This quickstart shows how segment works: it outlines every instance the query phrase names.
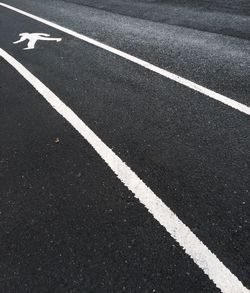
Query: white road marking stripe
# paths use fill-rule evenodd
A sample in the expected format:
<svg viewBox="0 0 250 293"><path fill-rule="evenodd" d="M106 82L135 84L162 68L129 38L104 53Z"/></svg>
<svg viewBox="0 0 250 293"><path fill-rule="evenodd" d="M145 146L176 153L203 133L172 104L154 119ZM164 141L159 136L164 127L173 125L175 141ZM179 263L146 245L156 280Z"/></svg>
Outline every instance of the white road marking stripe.
<svg viewBox="0 0 250 293"><path fill-rule="evenodd" d="M224 265L195 235L162 201L116 154L65 104L48 88L37 78L20 63L6 52L0 48L0 55L24 77L45 99L51 106L69 122L96 151L128 189L133 192L135 196L146 208L153 216L170 234L193 260L215 284L223 293L245 293L250 292Z"/></svg>
<svg viewBox="0 0 250 293"><path fill-rule="evenodd" d="M226 105L246 114L250 116L250 107L247 106L232 99L208 89L189 80L172 73L143 60L133 56L120 50L119 50L88 37L84 35L47 20L4 3L0 2L0 5L4 7L26 16L40 22L45 24L70 35L110 52L128 60L163 76L187 87L203 94Z"/></svg>

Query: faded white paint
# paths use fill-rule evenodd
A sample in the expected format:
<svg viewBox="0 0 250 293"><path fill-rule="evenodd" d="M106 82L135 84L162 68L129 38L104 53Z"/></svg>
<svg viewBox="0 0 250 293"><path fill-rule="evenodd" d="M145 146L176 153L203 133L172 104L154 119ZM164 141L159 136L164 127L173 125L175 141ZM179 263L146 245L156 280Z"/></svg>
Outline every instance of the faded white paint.
<svg viewBox="0 0 250 293"><path fill-rule="evenodd" d="M28 41L27 46L26 48L23 48L23 50L30 50L35 48L35 45L37 41L54 41L59 42L63 39L61 38L52 38L51 39L50 34L42 33L28 33L24 32L26 33L19 33L20 39L14 42L13 43L13 44L17 44L23 42L27 40Z"/></svg>
<svg viewBox="0 0 250 293"><path fill-rule="evenodd" d="M0 55L22 75L45 99L53 108L69 122L96 151L113 171L124 185L128 188L153 216L170 234L179 244L184 250L214 283L224 293L250 293L237 278L197 237L171 210L126 164L67 106L47 87L20 63L6 52L0 48Z"/></svg>

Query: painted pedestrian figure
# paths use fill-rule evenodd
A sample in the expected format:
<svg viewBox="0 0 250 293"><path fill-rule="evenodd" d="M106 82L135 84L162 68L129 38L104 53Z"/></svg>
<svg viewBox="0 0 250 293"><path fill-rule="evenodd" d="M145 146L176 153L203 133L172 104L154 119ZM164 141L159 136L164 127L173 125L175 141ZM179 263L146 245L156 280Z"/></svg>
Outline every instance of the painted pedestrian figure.
<svg viewBox="0 0 250 293"><path fill-rule="evenodd" d="M18 41L13 42L13 44L16 44L28 40L28 42L27 47L22 50L30 50L35 48L35 46L36 42L41 40L42 41L54 41L59 42L63 39L59 38L50 38L50 34L42 33L21 33L19 34L20 38Z"/></svg>

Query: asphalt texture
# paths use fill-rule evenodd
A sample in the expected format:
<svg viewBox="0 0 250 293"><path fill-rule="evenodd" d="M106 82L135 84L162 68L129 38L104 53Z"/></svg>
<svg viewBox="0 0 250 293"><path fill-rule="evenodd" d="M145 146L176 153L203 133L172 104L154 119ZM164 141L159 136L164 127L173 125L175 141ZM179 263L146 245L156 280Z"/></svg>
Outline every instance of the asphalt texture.
<svg viewBox="0 0 250 293"><path fill-rule="evenodd" d="M69 124L51 108L41 96L8 64L1 59L0 64L1 193L0 216L1 249L0 256L0 292L220 292L204 273L122 184L97 154ZM250 179L250 137L249 116L101 49L0 6L0 46L19 61L54 92L144 181L245 285L250 289ZM229 1L223 6L219 0L211 5L206 1L167 1L145 3L141 1L80 1L76 3L56 0L52 1L10 0L9 4L87 35L189 79L249 106L250 46L248 1ZM35 50L23 51L24 43L13 45L21 32L44 32L63 39L60 43L38 41ZM177 23L169 21L172 12L167 9L165 22L161 18L167 6L178 7ZM194 25L184 24L187 10L199 20ZM151 6L160 13L150 13ZM218 22L213 22L213 30L209 22L216 18ZM204 13L209 15L209 20L203 17ZM234 16L239 22L231 21Z"/></svg>
<svg viewBox="0 0 250 293"><path fill-rule="evenodd" d="M248 38L250 37L248 16L250 16L250 2L247 0L216 0L212 1L208 0L108 0L104 1L100 0L64 0L69 3L74 3L112 12L117 14L164 23L170 24L183 27L187 27L203 31L213 32L221 34L243 38Z"/></svg>

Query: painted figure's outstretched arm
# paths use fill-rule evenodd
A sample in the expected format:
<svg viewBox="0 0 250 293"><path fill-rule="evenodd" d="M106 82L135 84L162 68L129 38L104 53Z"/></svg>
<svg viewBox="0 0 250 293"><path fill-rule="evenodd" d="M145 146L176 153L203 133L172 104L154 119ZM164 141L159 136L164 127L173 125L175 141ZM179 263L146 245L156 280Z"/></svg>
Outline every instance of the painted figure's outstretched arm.
<svg viewBox="0 0 250 293"><path fill-rule="evenodd" d="M13 42L13 44L16 44L24 41L25 39L26 41L26 37L22 36L18 41Z"/></svg>

